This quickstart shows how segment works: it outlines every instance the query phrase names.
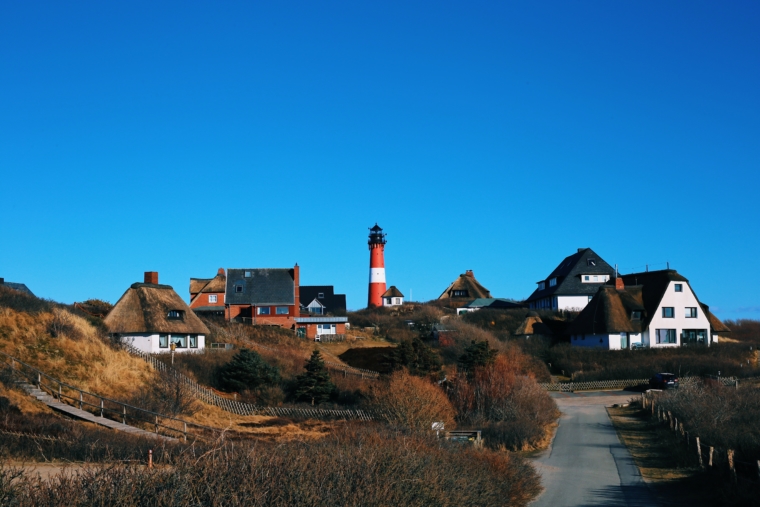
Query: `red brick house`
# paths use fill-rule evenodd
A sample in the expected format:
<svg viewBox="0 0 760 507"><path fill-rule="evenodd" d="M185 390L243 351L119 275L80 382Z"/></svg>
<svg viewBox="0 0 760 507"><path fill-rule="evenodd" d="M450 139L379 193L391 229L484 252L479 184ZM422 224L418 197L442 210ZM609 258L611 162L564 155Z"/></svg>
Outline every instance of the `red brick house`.
<svg viewBox="0 0 760 507"><path fill-rule="evenodd" d="M296 330L296 318L300 316L299 267L296 263L293 269L283 268L231 268L227 270L225 295L226 319L258 325L274 325Z"/></svg>
<svg viewBox="0 0 760 507"><path fill-rule="evenodd" d="M347 317L325 316L310 316L308 317L300 317L295 319L297 334L300 337L311 339L317 341L321 341L323 335L344 335L348 319Z"/></svg>
<svg viewBox="0 0 760 507"><path fill-rule="evenodd" d="M219 268L217 275L211 279L190 278L190 302L189 306L198 314L210 316L225 316L225 304L226 276L224 268Z"/></svg>

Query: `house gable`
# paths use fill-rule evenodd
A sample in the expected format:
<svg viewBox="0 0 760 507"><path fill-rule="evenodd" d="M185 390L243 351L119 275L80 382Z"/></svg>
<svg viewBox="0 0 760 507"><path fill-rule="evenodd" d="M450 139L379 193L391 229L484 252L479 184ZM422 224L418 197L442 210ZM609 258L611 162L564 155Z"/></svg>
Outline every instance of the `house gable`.
<svg viewBox="0 0 760 507"><path fill-rule="evenodd" d="M526 301L530 303L539 300L555 296L593 296L601 285L608 281L615 273L614 269L595 252L590 248L581 248L574 254L565 258L550 274L547 278L538 282L538 286ZM583 276L589 276L590 280L586 281ZM598 277L597 281L593 280L594 276Z"/></svg>

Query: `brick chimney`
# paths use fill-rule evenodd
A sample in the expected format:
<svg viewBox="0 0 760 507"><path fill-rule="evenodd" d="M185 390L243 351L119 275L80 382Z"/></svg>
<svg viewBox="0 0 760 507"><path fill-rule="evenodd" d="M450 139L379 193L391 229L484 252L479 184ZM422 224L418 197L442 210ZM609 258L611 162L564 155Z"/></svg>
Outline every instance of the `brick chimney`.
<svg viewBox="0 0 760 507"><path fill-rule="evenodd" d="M616 278L615 279L615 286L617 290L623 290L625 287L622 277L618 277Z"/></svg>
<svg viewBox="0 0 760 507"><path fill-rule="evenodd" d="M224 268L219 268L217 274L217 275L221 275L223 276L225 275L225 271Z"/></svg>
<svg viewBox="0 0 760 507"><path fill-rule="evenodd" d="M149 271L144 273L144 283L149 284L158 284L158 272Z"/></svg>
<svg viewBox="0 0 760 507"><path fill-rule="evenodd" d="M465 275L466 276L468 276L474 278L474 274L472 270L466 270Z"/></svg>

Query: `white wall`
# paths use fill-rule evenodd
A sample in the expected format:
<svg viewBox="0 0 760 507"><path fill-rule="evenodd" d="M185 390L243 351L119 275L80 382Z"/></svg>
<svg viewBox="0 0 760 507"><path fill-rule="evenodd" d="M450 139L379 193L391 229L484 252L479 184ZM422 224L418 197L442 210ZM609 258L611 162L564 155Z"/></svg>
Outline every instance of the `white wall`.
<svg viewBox="0 0 760 507"><path fill-rule="evenodd" d="M688 283L684 282L670 282L661 302L650 323L648 330L650 347L672 347L681 345L681 334L684 329L700 329L706 331L706 337L710 337L710 326L709 321L698 302ZM676 329L676 344L656 344L656 329ZM673 307L675 318L662 318L662 307ZM697 307L697 318L685 318L686 307ZM682 284L683 292L675 292L675 284Z"/></svg>
<svg viewBox="0 0 760 507"><path fill-rule="evenodd" d="M149 353L163 353L170 352L171 348L159 348L159 334L153 334L151 335L121 335L121 341L132 345L139 350ZM205 335L198 335L198 348L189 348L189 337L188 340L188 347L182 348L178 348L174 351L177 353L190 353L200 351L205 348Z"/></svg>
<svg viewBox="0 0 760 507"><path fill-rule="evenodd" d="M588 296L584 295L585 296L557 296L557 305L559 310L569 310L576 309L580 310L586 307L589 301Z"/></svg>
<svg viewBox="0 0 760 507"><path fill-rule="evenodd" d="M589 275L583 274L585 275L581 275L581 282L588 284L602 284L610 280L610 275L595 274L597 275L591 274L587 274ZM588 275L589 280L584 279ZM596 277L596 279L593 278Z"/></svg>

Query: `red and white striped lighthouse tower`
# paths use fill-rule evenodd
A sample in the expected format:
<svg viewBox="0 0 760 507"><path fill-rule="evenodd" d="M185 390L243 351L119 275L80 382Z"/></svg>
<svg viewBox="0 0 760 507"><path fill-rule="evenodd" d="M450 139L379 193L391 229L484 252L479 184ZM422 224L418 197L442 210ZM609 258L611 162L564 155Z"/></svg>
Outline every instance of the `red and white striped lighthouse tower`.
<svg viewBox="0 0 760 507"><path fill-rule="evenodd" d="M370 269L368 299L368 307L382 307L382 296L386 291L386 283L384 261L384 249L386 242L385 235L377 224L370 229L369 239L368 243L370 252Z"/></svg>

